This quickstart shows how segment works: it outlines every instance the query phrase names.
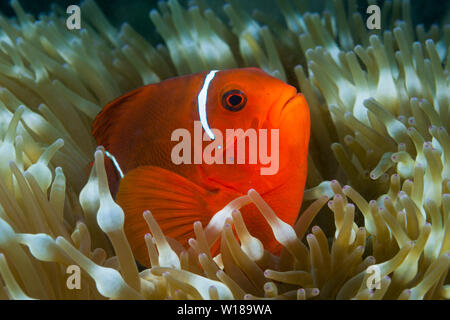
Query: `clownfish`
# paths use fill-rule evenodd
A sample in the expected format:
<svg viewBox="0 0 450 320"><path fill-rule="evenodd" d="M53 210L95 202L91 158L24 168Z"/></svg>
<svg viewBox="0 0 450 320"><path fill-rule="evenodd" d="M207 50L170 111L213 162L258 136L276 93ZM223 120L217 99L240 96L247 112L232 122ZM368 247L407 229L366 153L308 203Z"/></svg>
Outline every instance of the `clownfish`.
<svg viewBox="0 0 450 320"><path fill-rule="evenodd" d="M177 77L141 87L122 96L107 104L97 116L93 124L93 133L98 145L102 145L108 152L105 163L110 189L116 201L125 211L125 232L138 262L148 267L149 259L144 237L149 230L143 216L143 211L150 210L166 236L177 240L186 247L189 239L194 237L193 222L200 221L205 227L214 215L232 200L247 194L249 189L255 189L284 222L293 225L299 213L307 174L307 156L310 131L309 109L304 96L293 87L257 68L244 68L219 71L215 70ZM253 203L239 209L249 232L261 241L265 249L273 253L279 253L281 246L275 239L268 223ZM269 173L263 174L270 164L256 159L262 152L250 144L250 139L256 137L248 132L255 133L259 142L256 147L265 147L272 152L271 159L278 161ZM247 154L239 156L238 146L248 146ZM231 131L243 133L229 137L226 133ZM206 154L210 154L210 160L201 158ZM190 136L193 141L183 141Z"/></svg>

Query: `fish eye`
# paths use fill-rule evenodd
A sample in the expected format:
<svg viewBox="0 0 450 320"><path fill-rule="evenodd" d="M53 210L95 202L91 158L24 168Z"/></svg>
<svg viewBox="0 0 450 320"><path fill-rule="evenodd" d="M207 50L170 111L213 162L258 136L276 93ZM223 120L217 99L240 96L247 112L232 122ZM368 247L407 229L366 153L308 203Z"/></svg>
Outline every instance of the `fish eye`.
<svg viewBox="0 0 450 320"><path fill-rule="evenodd" d="M231 90L226 92L222 97L222 103L223 107L230 111L231 111L235 112L241 110L245 105L247 101L247 99L245 95L242 91L238 90L234 89L236 90Z"/></svg>

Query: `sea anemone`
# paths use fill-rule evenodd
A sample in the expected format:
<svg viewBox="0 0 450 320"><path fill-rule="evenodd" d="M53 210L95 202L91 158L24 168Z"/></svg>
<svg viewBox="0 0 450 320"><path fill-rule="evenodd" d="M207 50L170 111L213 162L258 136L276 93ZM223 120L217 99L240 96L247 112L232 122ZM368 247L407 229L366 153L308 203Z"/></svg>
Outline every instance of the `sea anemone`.
<svg viewBox="0 0 450 320"><path fill-rule="evenodd" d="M193 0L186 9L175 0L158 3L159 10L151 10L150 17L165 42L155 47L125 23L119 31L109 23L93 0L82 3L83 30L68 30L65 26L65 11L54 5L52 12L37 19L25 13L18 1L11 2L16 18L0 17L0 295L2 299L404 299L450 299L450 231L450 114L449 109L450 27L433 25L427 32L422 25L412 26L409 0L384 1L381 30L368 31L354 0L349 0L346 9L340 0L316 13L308 12L308 2L278 0L284 24L256 10L251 15L241 8L238 1L229 0L223 8L231 27L201 0ZM307 99L311 114L312 131L308 161L309 171L302 212L294 226L284 223L254 189L217 212L227 220L222 230L194 223L195 239L190 239L188 248L165 236L149 210L142 214L150 232L145 236L151 267L139 272L123 229L124 214L109 192L104 165L104 149L96 147L91 134L92 121L103 105L130 89L174 76L206 70L232 68L242 66L258 66L270 74L297 86ZM280 256L271 255L246 229L239 208L254 203L269 223L276 239L284 246ZM79 289L69 289L68 269L78 266L81 270ZM213 257L208 248L220 237L220 254ZM378 274L378 281L372 282L372 271ZM89 173L89 161L95 161Z"/></svg>

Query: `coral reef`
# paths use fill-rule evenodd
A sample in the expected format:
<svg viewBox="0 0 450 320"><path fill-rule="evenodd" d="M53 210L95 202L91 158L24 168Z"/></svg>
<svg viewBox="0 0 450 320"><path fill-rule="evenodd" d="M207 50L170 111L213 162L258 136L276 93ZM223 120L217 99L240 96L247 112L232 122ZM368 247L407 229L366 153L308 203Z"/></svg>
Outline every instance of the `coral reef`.
<svg viewBox="0 0 450 320"><path fill-rule="evenodd" d="M191 1L187 10L175 0L158 3L159 8L150 12L150 17L165 42L154 47L125 23L119 31L113 27L92 0L82 3L83 29L70 31L65 26L65 11L55 6L50 14L36 18L25 13L18 0L11 2L17 18L0 18L0 299L388 299L450 299L450 231L450 116L449 109L450 27L433 25L428 31L411 23L408 0L385 1L382 10L382 30L367 31L362 15L356 11L356 0L336 1L319 13L309 13L306 1L277 1L284 24L256 10L251 15L240 8L238 0L228 0L223 9L231 24L231 28L201 0ZM304 93L310 106L312 126L308 178L302 212L294 227L282 222L254 189L235 200L218 213L228 217L223 230L216 230L194 223L195 238L190 240L188 249L163 235L150 210L142 215L150 229L145 239L152 267L139 272L123 230L124 213L109 194L101 147L97 149L91 134L91 123L104 104L133 88L173 76L206 70L231 68L241 66L258 66L273 75L298 87ZM280 257L272 256L247 230L238 209L253 202L270 224L276 238L284 247ZM80 290L69 290L66 284L70 264L82 268ZM369 269L379 269L379 289L368 286ZM221 238L220 255L212 257L209 250L213 240ZM95 154L95 163L89 173L89 164ZM240 241L233 236L232 225Z"/></svg>

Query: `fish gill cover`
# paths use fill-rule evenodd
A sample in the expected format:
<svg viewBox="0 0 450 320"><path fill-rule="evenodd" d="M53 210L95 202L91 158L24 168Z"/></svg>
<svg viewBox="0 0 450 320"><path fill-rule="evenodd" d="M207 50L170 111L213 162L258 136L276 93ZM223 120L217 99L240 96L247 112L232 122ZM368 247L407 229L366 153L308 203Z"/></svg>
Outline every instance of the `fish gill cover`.
<svg viewBox="0 0 450 320"><path fill-rule="evenodd" d="M228 0L220 14L209 8L208 1L194 0L186 7L173 0L159 3L148 15L164 42L155 46L125 22L119 29L111 24L93 0L81 3L82 30L66 29L66 9L55 5L49 14L41 14L38 18L26 13L18 1L12 0L15 18L0 17L0 298L5 299L413 299L449 299L450 229L450 119L449 106L450 28L447 19L428 28L411 24L410 1L385 1L381 9L381 29L367 30L365 16L357 11L356 1L320 1L320 13L310 13L307 2L278 0L276 6L284 20L280 22L257 10L249 13L240 7L239 1ZM139 272L123 229L124 214L109 193L101 148L97 150L91 131L92 121L106 103L135 87L183 74L246 66L258 66L268 73L297 86L308 101L312 123L307 185L301 215L294 226L284 224L254 189L224 208L229 217L219 235L221 239L220 256L211 256L205 234L206 226L194 223L195 238L187 249L166 238L150 212L143 214L150 230L146 240L151 267ZM279 257L270 255L248 231L238 209L253 202L270 224L275 237L284 247ZM79 280L68 277L67 271L82 268ZM87 165L96 158L90 174L86 173ZM240 242L233 235L233 225Z"/></svg>

